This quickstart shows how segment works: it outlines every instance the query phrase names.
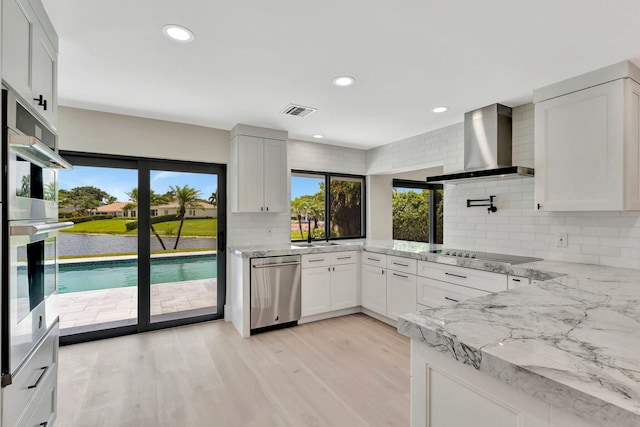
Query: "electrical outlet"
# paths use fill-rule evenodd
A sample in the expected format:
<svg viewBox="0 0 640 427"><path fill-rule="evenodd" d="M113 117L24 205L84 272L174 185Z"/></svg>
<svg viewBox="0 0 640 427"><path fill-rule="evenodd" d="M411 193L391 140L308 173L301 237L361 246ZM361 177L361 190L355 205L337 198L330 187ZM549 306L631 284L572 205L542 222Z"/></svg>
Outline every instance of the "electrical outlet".
<svg viewBox="0 0 640 427"><path fill-rule="evenodd" d="M557 232L556 235L556 246L559 247L568 247L568 237L566 232Z"/></svg>

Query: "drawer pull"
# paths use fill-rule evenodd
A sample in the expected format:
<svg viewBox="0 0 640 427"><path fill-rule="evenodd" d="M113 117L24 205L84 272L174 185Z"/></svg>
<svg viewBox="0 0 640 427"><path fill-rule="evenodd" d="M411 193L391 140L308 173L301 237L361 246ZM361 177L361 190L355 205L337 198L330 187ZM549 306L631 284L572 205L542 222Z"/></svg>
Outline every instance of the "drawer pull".
<svg viewBox="0 0 640 427"><path fill-rule="evenodd" d="M520 279L512 278L512 281L516 282L520 282L521 280Z"/></svg>
<svg viewBox="0 0 640 427"><path fill-rule="evenodd" d="M456 303L460 301L452 298L450 298L445 296L444 298L447 300L454 302L456 302Z"/></svg>
<svg viewBox="0 0 640 427"><path fill-rule="evenodd" d="M351 256L348 256L344 257L337 257L338 261L339 260L351 259Z"/></svg>
<svg viewBox="0 0 640 427"><path fill-rule="evenodd" d="M369 260L379 262L382 260L374 258L368 257L366 258Z"/></svg>
<svg viewBox="0 0 640 427"><path fill-rule="evenodd" d="M320 262L326 260L324 259L312 259L307 262Z"/></svg>
<svg viewBox="0 0 640 427"><path fill-rule="evenodd" d="M404 264L395 262L392 263L395 265L397 265L405 267L409 267L409 265L408 264Z"/></svg>
<svg viewBox="0 0 640 427"><path fill-rule="evenodd" d="M445 275L447 275L460 278L465 279L467 278L467 276L459 275L447 272L445 272Z"/></svg>
<svg viewBox="0 0 640 427"><path fill-rule="evenodd" d="M28 389L32 389L37 387L49 368L49 366L44 367L40 368L42 372L40 374L38 378L35 383L27 387Z"/></svg>
<svg viewBox="0 0 640 427"><path fill-rule="evenodd" d="M393 275L396 276L404 278L408 278L408 276L399 274L394 272Z"/></svg>
<svg viewBox="0 0 640 427"><path fill-rule="evenodd" d="M46 421L44 422L39 424L40 427L47 427L48 425L48 421Z"/></svg>

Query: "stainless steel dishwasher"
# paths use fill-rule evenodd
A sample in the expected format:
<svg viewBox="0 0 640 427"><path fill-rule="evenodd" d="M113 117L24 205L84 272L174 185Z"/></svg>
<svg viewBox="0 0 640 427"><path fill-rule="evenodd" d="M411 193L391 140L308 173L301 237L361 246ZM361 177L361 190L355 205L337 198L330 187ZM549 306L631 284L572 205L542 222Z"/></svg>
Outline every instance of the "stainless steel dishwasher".
<svg viewBox="0 0 640 427"><path fill-rule="evenodd" d="M297 324L301 316L301 255L288 255L276 257L256 258L251 260L250 286L251 300L250 324L252 333L256 330L263 328L276 326L281 327Z"/></svg>

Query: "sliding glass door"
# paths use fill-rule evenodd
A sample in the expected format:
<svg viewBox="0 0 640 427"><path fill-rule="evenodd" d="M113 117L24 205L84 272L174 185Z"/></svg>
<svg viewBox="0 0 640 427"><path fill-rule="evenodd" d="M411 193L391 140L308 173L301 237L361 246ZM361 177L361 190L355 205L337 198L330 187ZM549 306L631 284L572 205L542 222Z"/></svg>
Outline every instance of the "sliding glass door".
<svg viewBox="0 0 640 427"><path fill-rule="evenodd" d="M63 153L75 166L74 170L60 174L60 216L75 221L77 226L62 235L60 247L60 275L61 343L68 343L222 318L225 295L225 253L224 248L226 181L224 166L198 163L81 155ZM95 200L81 202L85 192L96 193ZM87 187L86 182L96 183Z"/></svg>

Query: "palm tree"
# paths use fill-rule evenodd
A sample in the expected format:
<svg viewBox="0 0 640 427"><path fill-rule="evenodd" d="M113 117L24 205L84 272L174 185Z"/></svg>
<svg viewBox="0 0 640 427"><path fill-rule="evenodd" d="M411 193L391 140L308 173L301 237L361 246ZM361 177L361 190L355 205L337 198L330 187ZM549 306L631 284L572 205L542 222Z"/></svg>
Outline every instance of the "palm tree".
<svg viewBox="0 0 640 427"><path fill-rule="evenodd" d="M201 191L185 185L181 187L177 185L175 186L170 186L170 192L174 198L174 201L178 203L179 207L178 215L180 219L180 223L177 236L173 250L177 249L178 243L180 238L186 212L187 208L193 209L198 208L202 208L200 196Z"/></svg>
<svg viewBox="0 0 640 427"><path fill-rule="evenodd" d="M134 208L138 206L139 198L138 191L137 187L131 190L131 191L126 193L132 203L129 203L123 207L123 210L128 210ZM156 205L161 204L166 202L166 197L159 195L150 188L150 205ZM166 250L166 247L160 235L155 229L150 222L150 229L156 237L164 250Z"/></svg>

